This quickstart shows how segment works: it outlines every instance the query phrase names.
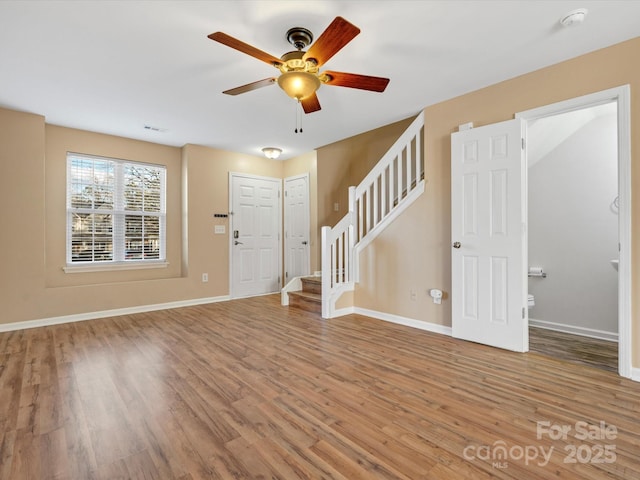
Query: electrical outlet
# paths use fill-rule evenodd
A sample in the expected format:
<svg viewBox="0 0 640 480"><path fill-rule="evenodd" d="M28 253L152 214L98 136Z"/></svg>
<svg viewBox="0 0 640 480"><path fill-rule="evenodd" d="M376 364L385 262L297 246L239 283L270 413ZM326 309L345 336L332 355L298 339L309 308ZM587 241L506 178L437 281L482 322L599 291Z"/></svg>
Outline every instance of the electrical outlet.
<svg viewBox="0 0 640 480"><path fill-rule="evenodd" d="M412 301L416 301L417 299L417 294L416 290L412 289L410 291L410 298Z"/></svg>
<svg viewBox="0 0 640 480"><path fill-rule="evenodd" d="M203 273L202 276L202 282L204 283L208 282L208 273Z"/></svg>

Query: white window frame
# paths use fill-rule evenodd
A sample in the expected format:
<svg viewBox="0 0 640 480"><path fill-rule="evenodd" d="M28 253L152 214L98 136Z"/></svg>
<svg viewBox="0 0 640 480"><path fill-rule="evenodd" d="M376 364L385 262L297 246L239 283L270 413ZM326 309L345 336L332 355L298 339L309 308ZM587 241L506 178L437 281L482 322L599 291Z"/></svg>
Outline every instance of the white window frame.
<svg viewBox="0 0 640 480"><path fill-rule="evenodd" d="M66 212L66 266L62 269L67 273L74 273L98 271L161 268L168 266L166 259L166 166L162 165L71 152L67 152L67 189ZM113 209L80 208L71 206L72 190L72 164L74 159L80 159L95 162L107 162L113 164L115 173L114 178ZM112 260L73 261L72 238L72 225L74 213L91 213L110 214L112 218ZM148 167L160 170L160 211L145 211L143 206L141 210L125 210L125 168L130 165L141 167ZM126 259L125 216L133 214L143 216L157 216L159 220L159 258L147 259Z"/></svg>

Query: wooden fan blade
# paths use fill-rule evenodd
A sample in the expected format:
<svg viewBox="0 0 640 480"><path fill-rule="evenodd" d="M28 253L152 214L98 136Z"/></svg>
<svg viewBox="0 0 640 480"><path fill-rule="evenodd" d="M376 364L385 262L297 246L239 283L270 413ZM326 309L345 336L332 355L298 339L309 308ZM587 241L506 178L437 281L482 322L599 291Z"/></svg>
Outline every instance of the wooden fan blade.
<svg viewBox="0 0 640 480"><path fill-rule="evenodd" d="M268 78L261 80L231 89L221 92L229 95L236 95L244 93L264 87L273 84L277 81L276 78Z"/></svg>
<svg viewBox="0 0 640 480"><path fill-rule="evenodd" d="M283 63L280 59L269 54L222 32L217 32L207 35L210 39L249 55L271 65L277 66Z"/></svg>
<svg viewBox="0 0 640 480"><path fill-rule="evenodd" d="M383 92L388 84L390 80L387 78L378 77L356 74L341 72L326 71L322 73L328 76L329 80L325 82L328 85L339 86L360 89L378 92Z"/></svg>
<svg viewBox="0 0 640 480"><path fill-rule="evenodd" d="M301 99L301 103L304 111L307 114L320 110L321 108L319 101L317 97L316 92L308 97Z"/></svg>
<svg viewBox="0 0 640 480"><path fill-rule="evenodd" d="M360 33L360 29L347 21L341 17L336 17L333 21L311 46L303 58L305 61L312 58L316 60L319 67L325 63L356 36Z"/></svg>

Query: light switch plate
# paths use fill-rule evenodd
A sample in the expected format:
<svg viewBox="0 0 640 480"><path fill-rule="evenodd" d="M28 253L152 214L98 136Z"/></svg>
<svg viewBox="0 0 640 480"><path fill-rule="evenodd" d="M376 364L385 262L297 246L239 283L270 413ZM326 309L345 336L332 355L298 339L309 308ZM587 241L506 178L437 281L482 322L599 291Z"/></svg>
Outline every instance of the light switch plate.
<svg viewBox="0 0 640 480"><path fill-rule="evenodd" d="M214 228L214 233L217 234L225 234L226 232L226 230L225 225L215 225Z"/></svg>

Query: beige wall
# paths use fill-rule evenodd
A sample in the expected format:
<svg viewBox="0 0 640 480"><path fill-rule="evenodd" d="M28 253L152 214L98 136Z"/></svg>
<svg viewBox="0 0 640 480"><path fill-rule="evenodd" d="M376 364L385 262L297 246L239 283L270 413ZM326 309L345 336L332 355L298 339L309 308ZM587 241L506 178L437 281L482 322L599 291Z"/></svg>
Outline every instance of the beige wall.
<svg viewBox="0 0 640 480"><path fill-rule="evenodd" d="M228 224L228 219L214 219L213 213L228 213L228 187L229 171L282 178L286 162L191 145L178 148L45 124L42 116L0 109L0 217L3 223L0 239L0 286L1 324L143 306L227 296L229 292L229 263L228 234L214 235L214 224ZM167 165L167 268L65 274L65 235L66 151L121 158ZM203 272L209 273L209 283L201 282ZM306 163L300 161L295 168L302 171Z"/></svg>
<svg viewBox="0 0 640 480"><path fill-rule="evenodd" d="M333 226L348 212L348 187L357 185L375 165L411 123L414 118L410 118L319 148L317 152L318 192L318 226ZM334 210L335 202L339 204L338 212Z"/></svg>
<svg viewBox="0 0 640 480"><path fill-rule="evenodd" d="M188 248L187 257L189 276L199 283L203 273L209 273L209 282L205 284L207 291L201 297L227 295L229 291L229 238L230 224L229 219L220 219L212 217L216 213L226 213L230 211L228 194L229 173L244 173L267 177L282 178L283 170L283 162L260 157L256 157L194 145L186 145L185 150L188 190ZM214 234L215 224L226 225L226 235Z"/></svg>
<svg viewBox="0 0 640 480"><path fill-rule="evenodd" d="M181 149L156 144L50 125L45 125L46 142L45 159L45 238L44 242L46 262L46 287L78 286L92 284L101 284L167 278L177 278L181 276L181 220L180 209L181 187ZM67 152L81 153L164 165L167 169L167 259L169 266L165 269L121 271L117 272L65 273L62 268L66 263L66 158Z"/></svg>
<svg viewBox="0 0 640 480"><path fill-rule="evenodd" d="M39 304L45 285L44 261L45 255L43 241L45 232L44 195L45 169L44 120L42 116L21 113L0 109L0 220L2 224L0 228L0 307L0 322L4 323L36 317L27 315L43 316L44 310Z"/></svg>
<svg viewBox="0 0 640 480"><path fill-rule="evenodd" d="M42 116L0 109L0 214L3 224L0 239L0 303L3 307L0 323L5 323L128 307L228 295L228 235L213 235L214 224L229 222L212 218L214 213L228 212L228 173L232 171L282 178L307 171L316 176L317 232L322 225L333 225L346 213L347 187L356 184L409 124L411 118L319 149L317 154L282 162L191 145L180 149L46 125ZM636 39L425 108L425 163L426 193L363 252L361 279L353 299L357 306L442 325L451 325L450 288L450 134L462 123L473 121L476 127L512 118L517 112L629 83L632 91L632 158L640 157L640 62L640 39ZM162 162L177 176L168 181L172 230L168 241L169 269L62 275L64 191L61 163L66 150ZM640 269L640 209L633 207L633 286L638 284ZM634 366L640 366L640 302L633 300ZM426 294L429 288L441 288L446 292L443 305L434 305ZM632 166L632 188L640 190L640 171ZM209 283L201 283L201 273L209 273ZM311 259L319 266L317 249ZM332 211L335 202L340 204L339 212Z"/></svg>
<svg viewBox="0 0 640 480"><path fill-rule="evenodd" d="M640 192L640 171L636 166L640 153L640 64L640 37L618 45L598 51L467 94L429 107L425 108L425 164L426 192L410 209L379 237L362 256L361 283L356 287L355 304L362 307L442 325L451 325L450 212L450 136L460 124L472 121L476 127L513 118L515 113L626 84L631 86L632 167L632 189ZM640 270L640 210L635 202L632 206L632 284L638 285ZM633 366L640 367L640 301L633 299ZM443 305L434 305L426 293L431 288L440 288L446 293ZM410 299L412 289L416 290L416 301Z"/></svg>

